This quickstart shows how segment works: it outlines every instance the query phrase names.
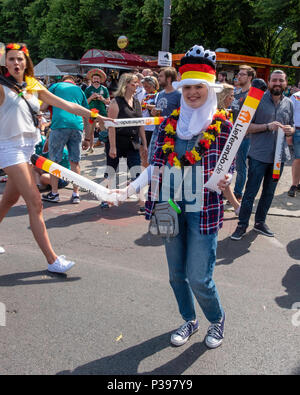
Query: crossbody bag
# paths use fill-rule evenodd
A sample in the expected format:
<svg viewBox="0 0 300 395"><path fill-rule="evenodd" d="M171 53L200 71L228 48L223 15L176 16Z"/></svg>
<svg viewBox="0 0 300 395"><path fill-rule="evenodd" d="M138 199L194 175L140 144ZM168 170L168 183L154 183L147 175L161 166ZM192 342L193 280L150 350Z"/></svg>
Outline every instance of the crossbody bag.
<svg viewBox="0 0 300 395"><path fill-rule="evenodd" d="M178 235L179 231L179 223L178 216L181 212L179 205L171 199L166 202L156 203L150 220L149 227L149 232L153 235L158 236L169 239ZM194 147L195 147L201 137L199 136L196 140ZM182 182L181 180L180 187L181 189Z"/></svg>
<svg viewBox="0 0 300 395"><path fill-rule="evenodd" d="M35 127L38 127L39 123L39 121L37 117L37 112L35 112L28 101L24 96L23 91L23 86L22 86L16 82L1 75L0 76L0 84L1 84L7 87L15 90L19 97L20 95L26 103L30 112Z"/></svg>

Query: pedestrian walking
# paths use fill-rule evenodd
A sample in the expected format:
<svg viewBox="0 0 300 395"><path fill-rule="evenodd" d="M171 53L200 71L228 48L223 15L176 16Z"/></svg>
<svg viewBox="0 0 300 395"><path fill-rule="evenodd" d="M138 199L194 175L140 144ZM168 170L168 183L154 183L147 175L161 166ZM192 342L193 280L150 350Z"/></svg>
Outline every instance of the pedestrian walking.
<svg viewBox="0 0 300 395"><path fill-rule="evenodd" d="M256 77L256 72L252 67L245 65L241 65L239 68L239 73L237 74L238 80L239 88L234 94L234 99L231 105L233 116L233 122L235 122L242 107L250 89L252 80ZM234 189L234 193L239 203L242 199L244 187L247 179L247 158L250 146L250 139L248 135L246 135L243 140L240 146L236 156L236 179Z"/></svg>
<svg viewBox="0 0 300 395"><path fill-rule="evenodd" d="M52 106L58 107L73 114L87 118L91 117L91 112L85 108L57 97L52 94L34 78L33 64L30 58L28 49L25 44L13 43L6 45L5 62L0 80L0 168L3 168L8 176L8 180L0 204L0 223L10 209L18 200L21 195L27 206L30 223L30 228L36 241L48 262L48 270L52 272L66 272L74 266L74 262L67 259L62 255L58 256L53 249L46 228L43 217L41 198L35 182L31 165L29 164L31 156L34 152L36 144L39 140L40 133L36 116L40 108L38 99ZM97 116L102 123L104 118Z"/></svg>
<svg viewBox="0 0 300 395"><path fill-rule="evenodd" d="M216 261L217 235L223 221L223 206L222 195L205 189L203 185L209 178L226 143L232 124L227 121L222 111L218 111L216 92L222 91L222 85L216 83L216 56L214 52L205 49L201 46L193 46L182 59L180 68L181 82L173 82L174 89L182 88L181 106L179 110L175 110L161 126L152 163L143 173L124 190L118 191L121 200L132 194L136 193L148 183L151 184L146 205L146 219L154 219L159 206L155 196L157 182L161 177L160 194L162 200L168 202L167 196L176 201L170 201L171 207L175 207L174 220L177 225L172 229L169 239L164 238L169 271L169 277L184 324L173 333L170 340L173 345L182 346L199 327L194 304L194 296L210 324L204 340L208 348L216 348L223 343L225 315L213 278L213 274ZM224 191L228 186L230 176L226 175L218 184L220 189ZM184 181L176 186L172 181L173 175ZM189 179L182 179L187 170L191 175ZM193 198L190 191L197 191ZM155 222L151 222L155 228Z"/></svg>
<svg viewBox="0 0 300 395"><path fill-rule="evenodd" d="M283 94L287 84L287 76L282 70L276 70L271 73L268 83L268 89L264 95L258 107L247 132L250 136L249 165L248 176L245 193L242 200L239 216L238 226L235 231L231 236L231 240L240 240L245 234L248 227L250 218L252 211L254 200L262 183L262 192L256 209L254 230L257 232L269 237L274 237L274 233L269 228L266 223L266 218L273 199L278 182L274 182L273 177L273 170L278 128L282 128L286 137L290 137L295 133L293 114L294 114L292 101ZM282 174L285 159L286 161L285 149L284 148L282 154L281 173Z"/></svg>

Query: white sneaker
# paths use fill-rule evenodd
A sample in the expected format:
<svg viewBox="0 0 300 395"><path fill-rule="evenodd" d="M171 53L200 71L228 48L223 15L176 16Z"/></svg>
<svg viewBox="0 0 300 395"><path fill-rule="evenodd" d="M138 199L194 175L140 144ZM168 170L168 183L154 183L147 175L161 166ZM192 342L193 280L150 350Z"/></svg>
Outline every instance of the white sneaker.
<svg viewBox="0 0 300 395"><path fill-rule="evenodd" d="M60 255L62 256L57 257L56 261L52 264L48 264L48 271L58 273L64 273L71 269L75 264L75 262L66 260L64 255Z"/></svg>
<svg viewBox="0 0 300 395"><path fill-rule="evenodd" d="M5 249L4 248L0 246L0 254L1 254L5 253Z"/></svg>

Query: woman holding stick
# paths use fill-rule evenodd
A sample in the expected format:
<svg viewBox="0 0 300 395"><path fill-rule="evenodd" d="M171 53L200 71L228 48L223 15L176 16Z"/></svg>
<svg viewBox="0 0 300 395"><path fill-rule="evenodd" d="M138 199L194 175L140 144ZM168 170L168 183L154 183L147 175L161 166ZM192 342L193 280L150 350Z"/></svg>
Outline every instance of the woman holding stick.
<svg viewBox="0 0 300 395"><path fill-rule="evenodd" d="M194 304L195 297L210 324L204 340L208 348L215 348L223 344L225 315L213 278L213 273L216 260L216 254L218 231L222 226L223 218L223 205L222 194L210 191L203 186L210 176L227 141L232 125L226 118L224 111L218 111L216 92L221 91L222 86L215 83L216 76L215 53L200 46L193 46L181 60L180 72L182 81L172 83L175 89L182 88L181 108L174 111L171 115L161 126L156 144L156 148L152 164L144 170L142 174L126 188L118 191L120 201L139 191L147 184L151 184L146 205L146 219L152 218L159 206L157 200L168 203L178 214L177 220L178 228L165 242L165 247L169 270L169 279L184 323L171 336L171 343L177 347L186 343L191 335L197 331L199 327ZM226 175L218 184L220 190L225 191L229 185L230 175ZM168 217L164 213L164 221ZM177 207L173 200L177 201Z"/></svg>

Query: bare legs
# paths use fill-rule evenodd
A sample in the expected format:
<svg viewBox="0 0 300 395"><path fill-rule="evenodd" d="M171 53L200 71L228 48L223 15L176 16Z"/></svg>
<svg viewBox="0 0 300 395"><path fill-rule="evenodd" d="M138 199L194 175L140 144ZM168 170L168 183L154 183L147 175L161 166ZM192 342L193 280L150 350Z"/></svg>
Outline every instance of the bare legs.
<svg viewBox="0 0 300 395"><path fill-rule="evenodd" d="M293 185L297 186L300 182L300 159L294 159L292 166L292 185Z"/></svg>
<svg viewBox="0 0 300 395"><path fill-rule="evenodd" d="M43 218L42 209L42 204L38 190L36 186L31 167L26 163L10 166L4 169L8 177L8 179L2 199L0 203L0 224L9 210L18 200L21 195L25 201L28 210L31 230L38 245L45 256L49 264L53 264L57 257L51 245Z"/></svg>

